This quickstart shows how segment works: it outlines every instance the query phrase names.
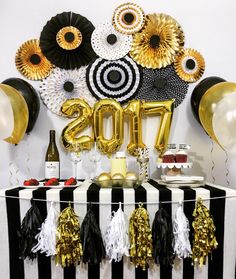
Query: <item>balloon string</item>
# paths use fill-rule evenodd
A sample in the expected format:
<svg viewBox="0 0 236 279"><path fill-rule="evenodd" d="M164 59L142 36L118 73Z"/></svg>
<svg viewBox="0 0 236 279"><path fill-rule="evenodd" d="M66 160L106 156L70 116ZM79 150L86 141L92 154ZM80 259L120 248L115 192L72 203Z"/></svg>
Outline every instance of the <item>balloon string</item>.
<svg viewBox="0 0 236 279"><path fill-rule="evenodd" d="M228 158L229 160L228 154L226 150L224 150L225 152L226 157L225 162L226 174L226 178L227 186L230 187L229 175L228 162Z"/></svg>
<svg viewBox="0 0 236 279"><path fill-rule="evenodd" d="M215 166L215 164L213 158L214 143L212 139L211 140L211 160L212 164L211 171L212 181L213 185L215 182L215 178L213 174Z"/></svg>
<svg viewBox="0 0 236 279"><path fill-rule="evenodd" d="M26 145L28 146L27 151L26 166L26 168L28 177L29 179L31 175L30 162L30 158L29 145L28 147L29 142L28 138L30 137L26 137Z"/></svg>
<svg viewBox="0 0 236 279"><path fill-rule="evenodd" d="M9 185L10 187L13 186L13 181L12 183L13 175L13 170L12 172L13 167L13 163L11 160L9 163Z"/></svg>

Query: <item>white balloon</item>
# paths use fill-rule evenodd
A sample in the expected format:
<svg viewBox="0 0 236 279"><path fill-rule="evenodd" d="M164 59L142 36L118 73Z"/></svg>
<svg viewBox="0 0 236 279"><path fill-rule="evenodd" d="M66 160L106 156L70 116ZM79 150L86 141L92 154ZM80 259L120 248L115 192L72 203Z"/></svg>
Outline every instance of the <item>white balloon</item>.
<svg viewBox="0 0 236 279"><path fill-rule="evenodd" d="M12 133L14 128L14 116L13 111L10 100L9 99L2 89L0 89L0 140L3 139L5 139L11 136Z"/></svg>
<svg viewBox="0 0 236 279"><path fill-rule="evenodd" d="M215 136L216 136L218 141L220 144L227 152L236 154L236 92L233 92L233 93L225 95L221 101L217 103L215 109L212 120L212 124Z"/></svg>

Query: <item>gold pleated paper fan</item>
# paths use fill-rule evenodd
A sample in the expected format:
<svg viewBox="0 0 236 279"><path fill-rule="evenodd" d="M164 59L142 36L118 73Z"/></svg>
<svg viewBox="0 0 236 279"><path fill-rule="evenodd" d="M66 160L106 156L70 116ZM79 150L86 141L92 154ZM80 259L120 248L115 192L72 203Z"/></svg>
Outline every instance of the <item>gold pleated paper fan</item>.
<svg viewBox="0 0 236 279"><path fill-rule="evenodd" d="M118 6L114 12L112 21L115 28L118 32L129 35L133 34L137 32L142 29L145 23L145 15L143 9L139 6L137 4L128 2L129 3L120 4L122 5Z"/></svg>
<svg viewBox="0 0 236 279"><path fill-rule="evenodd" d="M205 62L203 56L197 51L193 49L189 48L188 49L184 49L176 56L174 64L175 70L179 77L185 81L190 82L195 82L200 79L204 72L205 68Z"/></svg>
<svg viewBox="0 0 236 279"><path fill-rule="evenodd" d="M64 49L67 50L73 50L77 48L81 44L82 40L82 35L80 31L76 27L70 26L66 26L59 30L56 36L56 40L59 46Z"/></svg>
<svg viewBox="0 0 236 279"><path fill-rule="evenodd" d="M176 55L184 45L184 34L182 28L176 20L170 16L165 14L158 14L154 13L146 16L146 24L144 28L138 33L133 36L133 44L130 52L130 56L139 64L144 67L149 68L157 69L164 67L173 63Z"/></svg>
<svg viewBox="0 0 236 279"><path fill-rule="evenodd" d="M39 80L49 76L53 68L53 66L46 58L42 53L40 48L39 45L39 40L35 39L32 39L27 41L21 45L16 54L15 59L16 68L22 75L31 80Z"/></svg>

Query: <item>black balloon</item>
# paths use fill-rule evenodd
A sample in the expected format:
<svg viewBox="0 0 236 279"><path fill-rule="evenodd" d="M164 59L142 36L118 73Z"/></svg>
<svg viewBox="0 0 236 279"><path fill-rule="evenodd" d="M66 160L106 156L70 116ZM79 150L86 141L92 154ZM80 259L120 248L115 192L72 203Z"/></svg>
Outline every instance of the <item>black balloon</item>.
<svg viewBox="0 0 236 279"><path fill-rule="evenodd" d="M199 106L201 99L208 89L216 84L220 83L221 82L225 82L226 80L216 76L211 76L213 77L208 77L204 79L199 83L197 84L192 93L191 98L191 105L193 114L197 121L201 124L200 121L199 114L198 109L199 111Z"/></svg>
<svg viewBox="0 0 236 279"><path fill-rule="evenodd" d="M25 80L18 78L11 78L4 80L2 83L10 86L16 89L24 98L27 104L29 112L29 119L27 128L26 133L27 133L31 132L33 128L38 117L39 112L40 108L40 103L38 95L34 88L27 82Z"/></svg>

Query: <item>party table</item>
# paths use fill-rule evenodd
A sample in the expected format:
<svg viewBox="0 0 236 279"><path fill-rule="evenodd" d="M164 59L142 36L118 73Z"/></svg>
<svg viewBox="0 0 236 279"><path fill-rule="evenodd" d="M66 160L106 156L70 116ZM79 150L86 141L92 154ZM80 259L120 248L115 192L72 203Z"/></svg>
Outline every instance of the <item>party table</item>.
<svg viewBox="0 0 236 279"><path fill-rule="evenodd" d="M236 224L235 220L236 206L236 190L210 184L195 188L185 187L171 188L160 185L155 179L144 183L138 188L120 188L113 189L101 188L87 179L79 186L60 189L51 187L43 187L35 189L20 187L0 190L0 235L1 239L0 252L0 278L5 279L75 279L100 279L107 279L111 278L118 279L144 279L148 278L175 279L207 278L212 279L235 279L236 241ZM218 247L207 260L207 264L201 268L194 268L190 259L176 260L174 266L169 268L153 264L145 271L135 268L125 256L121 262L117 263L106 261L99 265L81 265L63 268L56 266L53 259L42 254L38 255L37 259L33 261L18 259L18 244L17 231L25 214L30 207L30 199L34 198L44 220L52 200L55 202L55 207L59 211L67 207L69 200L81 222L85 216L88 206L92 202L94 212L101 229L102 234L104 234L112 211L117 210L120 202L128 218L141 201L150 214L151 225L160 202L173 219L179 201L183 201L184 211L191 224L193 220L192 214L195 207L195 202L198 197L202 197L204 203L210 210L214 218ZM194 235L191 227L190 235L191 241Z"/></svg>

